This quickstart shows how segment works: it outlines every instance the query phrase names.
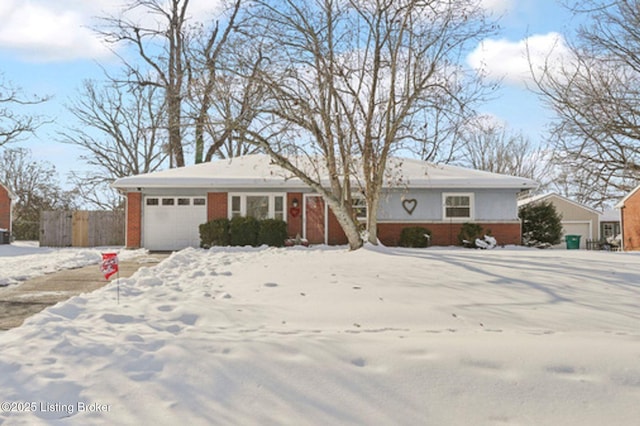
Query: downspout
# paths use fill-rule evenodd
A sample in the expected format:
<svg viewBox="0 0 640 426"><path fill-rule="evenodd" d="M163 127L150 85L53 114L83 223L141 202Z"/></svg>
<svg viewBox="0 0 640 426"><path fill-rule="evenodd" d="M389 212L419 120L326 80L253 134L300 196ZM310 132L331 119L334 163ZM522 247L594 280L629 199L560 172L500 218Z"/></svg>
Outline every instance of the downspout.
<svg viewBox="0 0 640 426"><path fill-rule="evenodd" d="M13 219L13 215L14 201L13 194L9 193L9 224L8 228L9 236L9 244L13 238L12 229Z"/></svg>
<svg viewBox="0 0 640 426"><path fill-rule="evenodd" d="M620 214L619 212L620 217L621 233L621 251L624 252L625 250L625 235L624 222L624 218L623 209L626 207L623 205L620 209Z"/></svg>

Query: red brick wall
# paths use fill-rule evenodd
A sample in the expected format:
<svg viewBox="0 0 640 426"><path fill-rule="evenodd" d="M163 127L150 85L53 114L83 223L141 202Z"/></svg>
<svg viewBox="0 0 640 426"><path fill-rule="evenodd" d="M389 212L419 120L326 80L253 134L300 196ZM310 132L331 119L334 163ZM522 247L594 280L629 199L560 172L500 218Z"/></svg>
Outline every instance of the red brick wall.
<svg viewBox="0 0 640 426"><path fill-rule="evenodd" d="M328 245L343 245L348 243L348 240L343 230L331 208L329 208L328 227Z"/></svg>
<svg viewBox="0 0 640 426"><path fill-rule="evenodd" d="M8 192L5 187L0 185L0 228L11 230L11 200L9 196Z"/></svg>
<svg viewBox="0 0 640 426"><path fill-rule="evenodd" d="M127 226L126 233L126 248L141 248L141 242L142 196L140 192L127 192L126 213L126 222Z"/></svg>
<svg viewBox="0 0 640 426"><path fill-rule="evenodd" d="M462 227L462 223L413 223L409 224L405 223L380 223L378 226L378 238L385 246L396 246L399 244L400 234L403 228L414 226L421 226L429 229L432 233L431 245L440 246L459 245L457 237ZM488 223L476 222L481 225L486 232L491 231L491 235L496 238L499 245L521 245L521 227L519 223Z"/></svg>
<svg viewBox="0 0 640 426"><path fill-rule="evenodd" d="M303 231L302 227L303 221L302 222L303 202L303 193L287 193L286 210L287 208L287 231L289 237L295 237L299 234L301 236L303 235ZM293 208L293 199L297 200L297 207Z"/></svg>
<svg viewBox="0 0 640 426"><path fill-rule="evenodd" d="M622 224L623 246L625 251L629 250L630 251L640 250L640 191L637 191L625 201L622 211Z"/></svg>
<svg viewBox="0 0 640 426"><path fill-rule="evenodd" d="M207 220L210 221L210 220L226 218L228 217L228 192L211 192L207 194Z"/></svg>

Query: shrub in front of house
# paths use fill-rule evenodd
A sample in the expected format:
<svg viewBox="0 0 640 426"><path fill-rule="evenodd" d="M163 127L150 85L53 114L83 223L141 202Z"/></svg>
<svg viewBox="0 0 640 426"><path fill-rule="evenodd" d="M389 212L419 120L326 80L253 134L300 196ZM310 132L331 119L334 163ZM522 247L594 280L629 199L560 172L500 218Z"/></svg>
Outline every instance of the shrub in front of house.
<svg viewBox="0 0 640 426"><path fill-rule="evenodd" d="M477 248L476 240L485 238L485 233L481 225L475 223L467 222L462 225L460 232L458 236L459 243L463 246L469 248Z"/></svg>
<svg viewBox="0 0 640 426"><path fill-rule="evenodd" d="M220 219L215 219L203 224L199 225L200 239L201 240L200 245L203 248L209 248L213 246L228 246L230 243L230 221L225 218Z"/></svg>
<svg viewBox="0 0 640 426"><path fill-rule="evenodd" d="M260 221L260 225L257 240L257 245L265 244L269 246L278 247L284 246L285 241L287 238L287 224L283 220L273 219L265 219Z"/></svg>
<svg viewBox="0 0 640 426"><path fill-rule="evenodd" d="M260 228L260 222L257 218L249 217L235 217L230 220L230 244L233 246L244 246L248 245L253 246L257 246L258 235Z"/></svg>
<svg viewBox="0 0 640 426"><path fill-rule="evenodd" d="M267 245L277 247L283 247L287 238L287 224L282 220L270 219L258 220L252 217L237 217L230 220L225 218L213 220L199 226L200 236L200 246L203 248L209 248L215 246L249 246Z"/></svg>
<svg viewBox="0 0 640 426"><path fill-rule="evenodd" d="M543 202L533 203L522 206L519 210L518 215L522 222L522 233L523 245L530 247L546 248L560 243L562 236L562 217L551 202L545 201Z"/></svg>
<svg viewBox="0 0 640 426"><path fill-rule="evenodd" d="M401 232L400 237L399 245L402 247L421 248L429 246L432 233L429 229L423 227L416 226L410 227L403 228Z"/></svg>

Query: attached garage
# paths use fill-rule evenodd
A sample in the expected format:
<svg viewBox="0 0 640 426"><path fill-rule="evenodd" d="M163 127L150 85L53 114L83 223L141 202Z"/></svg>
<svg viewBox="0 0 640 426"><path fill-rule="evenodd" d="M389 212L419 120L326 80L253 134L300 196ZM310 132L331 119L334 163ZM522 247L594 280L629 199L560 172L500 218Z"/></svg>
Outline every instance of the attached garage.
<svg viewBox="0 0 640 426"><path fill-rule="evenodd" d="M144 247L150 250L177 250L189 247L198 247L200 243L199 225L207 221L207 214L206 197L168 196L145 196L143 202L143 222L142 236Z"/></svg>

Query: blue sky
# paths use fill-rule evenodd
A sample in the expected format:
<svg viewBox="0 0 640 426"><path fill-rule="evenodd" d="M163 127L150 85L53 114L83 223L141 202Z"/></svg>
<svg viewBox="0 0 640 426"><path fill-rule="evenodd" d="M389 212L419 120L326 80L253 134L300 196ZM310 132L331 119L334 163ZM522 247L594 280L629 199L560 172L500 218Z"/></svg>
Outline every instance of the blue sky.
<svg viewBox="0 0 640 426"><path fill-rule="evenodd" d="M78 166L77 157L79 153L73 147L56 143L56 135L68 119L63 107L77 92L83 79L103 77L100 65L115 66L117 62L89 29L93 17L116 10L122 0L0 0L0 70L6 78L22 88L25 94L49 95L53 98L48 102L29 109L34 113L46 116L54 122L41 128L36 136L20 142L20 146L30 147L35 158L49 161L58 167L63 182L67 172ZM557 0L479 0L486 8L503 17L500 22L502 30L499 35L480 44L467 58L467 66L481 67L493 78L502 78L503 84L494 99L479 110L507 124L511 130L521 131L534 142L539 142L543 137L550 114L536 97L526 89L527 62L524 53L524 46L528 44L536 54L543 55L555 44L557 51L562 51L563 36L571 30L572 20ZM196 15L211 8L215 1L207 0L190 0Z"/></svg>

